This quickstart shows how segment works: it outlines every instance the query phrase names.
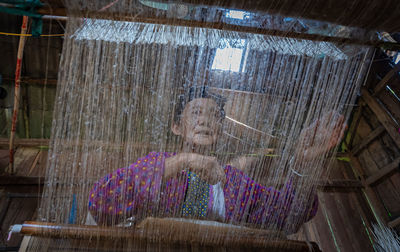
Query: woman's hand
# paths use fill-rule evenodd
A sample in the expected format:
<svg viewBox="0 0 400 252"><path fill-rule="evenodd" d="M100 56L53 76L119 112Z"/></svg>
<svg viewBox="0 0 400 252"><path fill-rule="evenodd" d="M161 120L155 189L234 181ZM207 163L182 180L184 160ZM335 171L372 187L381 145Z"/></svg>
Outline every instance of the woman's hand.
<svg viewBox="0 0 400 252"><path fill-rule="evenodd" d="M344 121L344 116L337 113L338 112L331 111L320 119L311 124L310 126L302 130L299 139L299 143L297 147L298 151L297 156L304 160L312 160L321 156L322 156L338 144L343 136L345 131L347 127Z"/></svg>
<svg viewBox="0 0 400 252"><path fill-rule="evenodd" d="M164 177L168 179L173 176L176 176L179 172L183 170L187 170L191 171L195 173L210 184L216 184L220 181L224 183L225 181L225 174L223 168L215 157L202 155L194 153L180 153L176 155L169 158L165 160L165 170Z"/></svg>

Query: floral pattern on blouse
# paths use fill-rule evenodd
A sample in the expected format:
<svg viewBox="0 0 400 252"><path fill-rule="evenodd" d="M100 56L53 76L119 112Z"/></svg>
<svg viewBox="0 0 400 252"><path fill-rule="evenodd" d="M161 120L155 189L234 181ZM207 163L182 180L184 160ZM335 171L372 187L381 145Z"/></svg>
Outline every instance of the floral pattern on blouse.
<svg viewBox="0 0 400 252"><path fill-rule="evenodd" d="M184 215L187 203L188 185L190 181L190 172L182 171L179 175L164 182L162 180L164 172L165 159L176 153L151 152L147 156L140 158L128 167L119 169L109 174L97 182L90 191L89 202L89 209L95 220L104 223L118 223L133 216L137 219L142 219L147 216L178 217ZM283 229L287 224L286 220L291 210L301 219L300 224L315 216L318 206L316 194L312 204L297 203L293 186L291 180L280 190L258 184L242 172L226 164L225 168L226 182L223 188L225 203L225 222L238 224L243 223L253 224L259 227ZM202 211L207 213L200 216L206 216L211 214L213 199L212 185L208 185L208 191L203 189L201 194L206 196L206 203L201 204ZM296 231L298 227L292 227L292 232Z"/></svg>

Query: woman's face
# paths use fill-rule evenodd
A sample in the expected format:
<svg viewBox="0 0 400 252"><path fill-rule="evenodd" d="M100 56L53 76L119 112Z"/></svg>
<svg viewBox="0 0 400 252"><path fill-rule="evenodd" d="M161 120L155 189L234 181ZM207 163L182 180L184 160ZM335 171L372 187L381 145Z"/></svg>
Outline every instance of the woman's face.
<svg viewBox="0 0 400 252"><path fill-rule="evenodd" d="M220 108L216 102L212 99L208 98L196 98L187 104L184 109L181 116L180 125L173 125L172 129L174 133L183 137L185 142L193 145L194 146L200 145L202 146L215 144L221 129L221 126L223 118L221 116Z"/></svg>

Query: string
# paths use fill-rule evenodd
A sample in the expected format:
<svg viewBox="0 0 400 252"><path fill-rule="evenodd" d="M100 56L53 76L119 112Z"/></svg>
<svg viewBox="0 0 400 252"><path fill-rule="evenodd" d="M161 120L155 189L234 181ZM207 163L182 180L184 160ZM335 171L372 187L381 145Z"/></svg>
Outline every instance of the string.
<svg viewBox="0 0 400 252"><path fill-rule="evenodd" d="M105 20L87 18L69 17L61 59L44 194L38 213L40 221L85 225L90 216L98 226L116 227L144 225L146 232L155 232L156 226L142 224L152 216L166 219L182 218L182 206L186 198L188 171L195 174L211 187L219 175L209 176L211 169L198 169L189 162L177 173L169 178L164 178L166 161L192 151L221 171L225 216L195 216L190 218L212 221L207 224L187 225L180 229L166 225L160 228L169 240L188 238L188 234L195 234L203 240L215 240L222 246L231 237L245 236L244 228L248 227L273 231L273 235L261 239L264 243L296 231L312 214L315 197L315 186L329 170L329 165L335 149L333 139L340 138L341 126L349 116L351 107L345 104L353 104L366 71L369 48L312 41L213 29ZM174 129L174 115L178 108L180 95L187 97L189 90L206 86L212 95L199 98L209 101L201 109L220 110L213 97L223 97L225 119L210 121L205 115L206 124L199 134L212 135L210 128L218 128L222 133L208 145L193 146L187 143L187 136ZM114 248L137 249L151 244L134 239L113 244ZM41 246L68 246L68 239L55 241L48 240L32 241L32 249L40 250ZM119 1L108 8L120 13L129 8L137 10L129 1ZM202 186L201 206L212 209L213 199ZM203 112L194 110L193 115L185 115L189 108L186 103L179 122L190 124L190 119ZM232 225L225 232L217 232L213 220ZM218 55L229 55L222 60L231 64L226 67L215 68ZM99 9L105 5L104 1L100 4L93 2L83 4L82 8ZM241 68L237 69L233 66L235 55L240 58ZM202 17L213 19L216 12ZM206 233L199 227L210 227ZM102 247L100 240L93 247ZM121 229L116 229L116 235L122 234ZM77 6L72 3L71 10ZM193 125L199 127L199 121Z"/></svg>

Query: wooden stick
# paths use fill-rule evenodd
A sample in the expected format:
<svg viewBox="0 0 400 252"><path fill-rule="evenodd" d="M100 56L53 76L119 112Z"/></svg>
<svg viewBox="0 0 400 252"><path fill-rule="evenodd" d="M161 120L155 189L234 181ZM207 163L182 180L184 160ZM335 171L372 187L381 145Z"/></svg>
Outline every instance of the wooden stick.
<svg viewBox="0 0 400 252"><path fill-rule="evenodd" d="M400 71L400 64L397 64L394 68L389 71L379 82L374 89L374 94L372 95L377 95L387 84L387 82L391 79L394 74Z"/></svg>
<svg viewBox="0 0 400 252"><path fill-rule="evenodd" d="M28 16L24 16L21 28L21 33L17 55L17 61L15 75L15 81L14 102L11 133L10 135L9 150L10 155L9 159L9 163L8 172L11 174L15 173L14 168L14 141L16 129L16 124L18 113L19 106L20 90L20 82L21 68L24 48L26 40L26 36L22 36L27 33Z"/></svg>
<svg viewBox="0 0 400 252"><path fill-rule="evenodd" d="M124 239L149 242L160 242L164 244L199 244L203 246L223 246L230 247L245 246L249 248L261 248L272 249L272 251L311 251L320 251L318 245L314 243L307 244L306 242L273 238L275 233L264 230L236 227L227 227L199 224L174 219L150 218L143 220L144 225L139 224L136 228L124 228L62 224L28 221L23 224L20 230L20 234L35 236L57 238L82 239L92 239L94 238L107 240L118 239ZM210 239L210 232L217 233L216 237L223 235L222 239ZM181 235L176 236L177 232ZM191 230L195 232L187 232Z"/></svg>

